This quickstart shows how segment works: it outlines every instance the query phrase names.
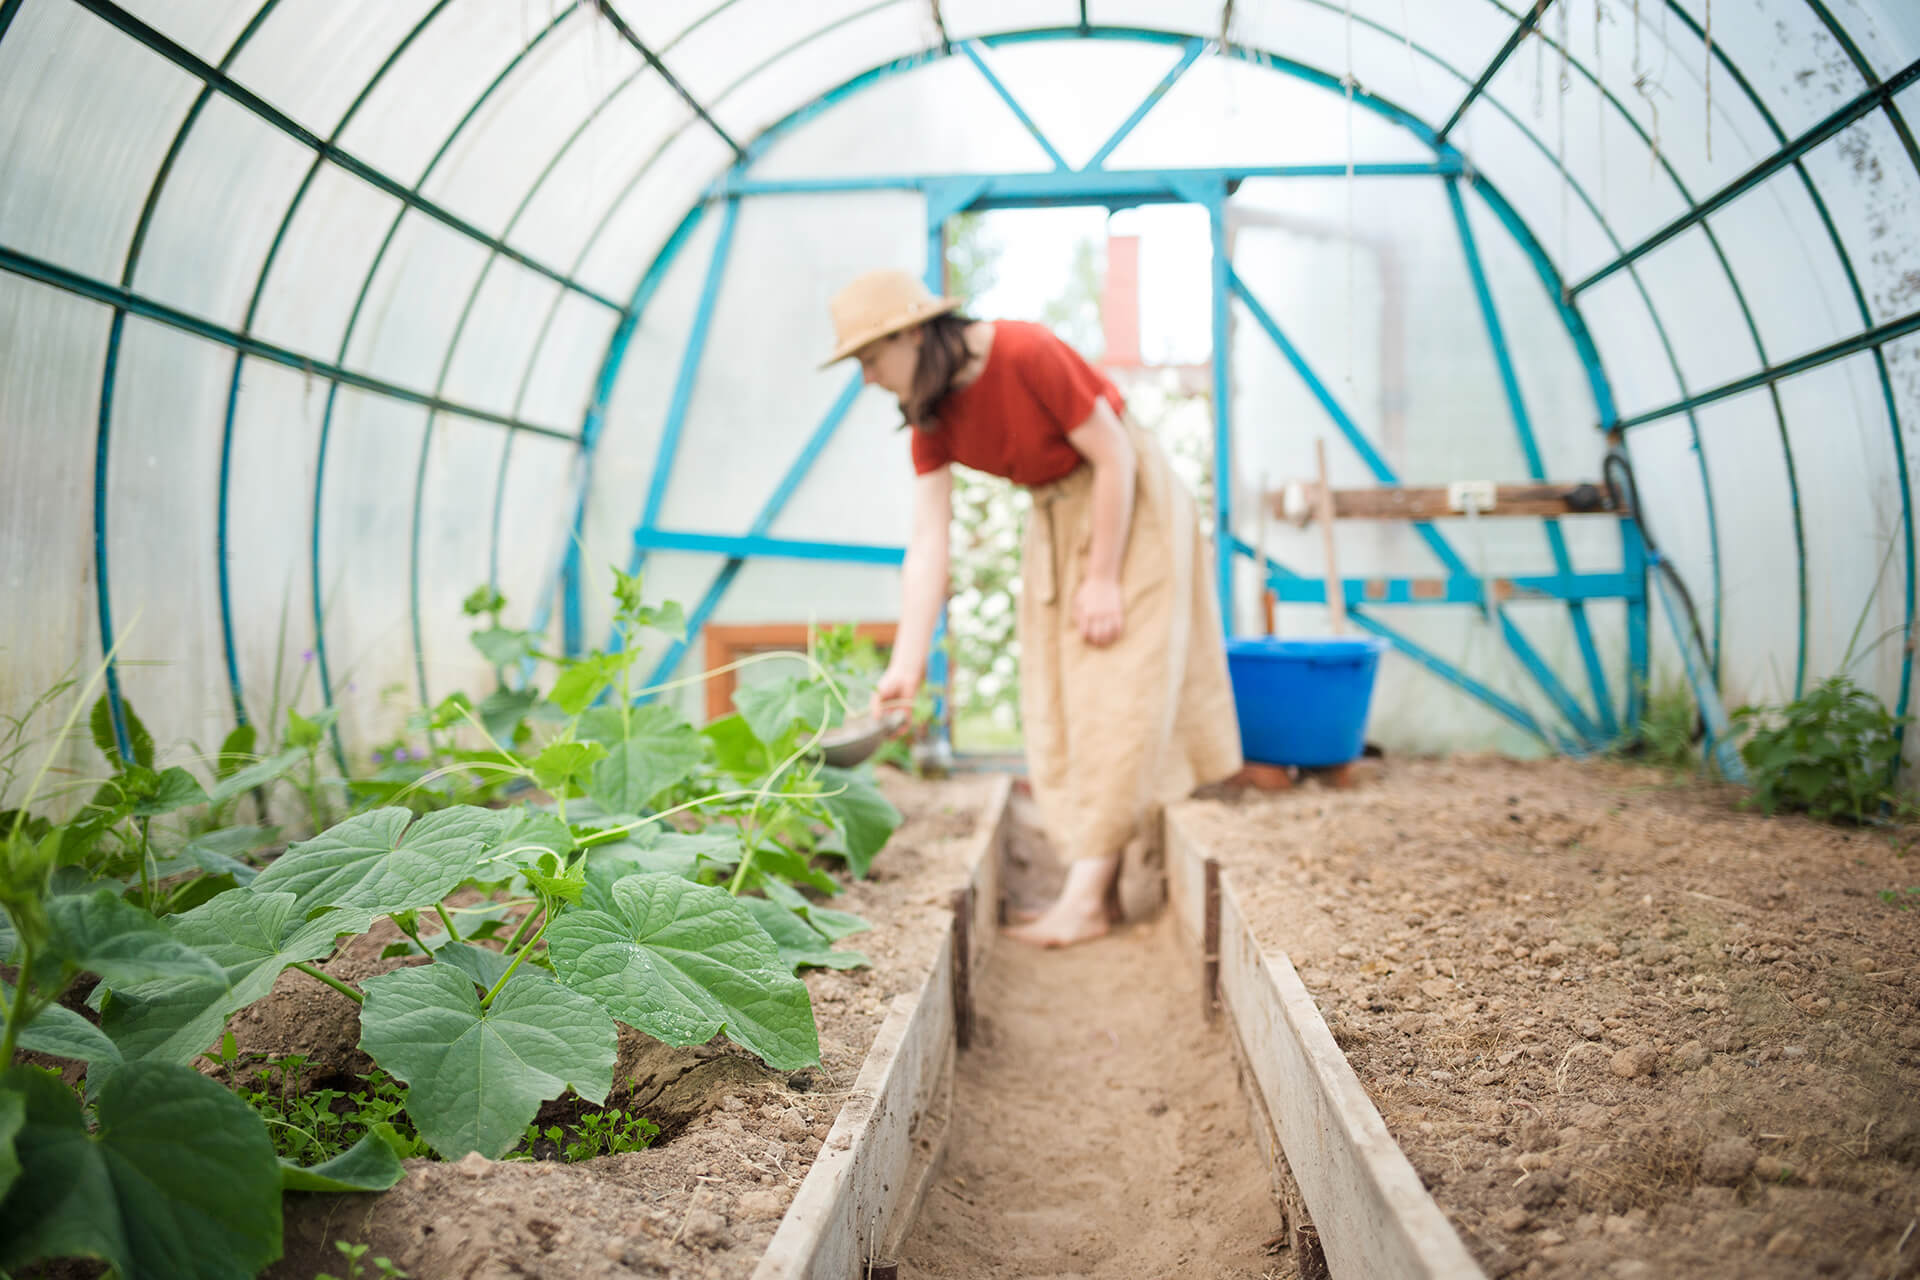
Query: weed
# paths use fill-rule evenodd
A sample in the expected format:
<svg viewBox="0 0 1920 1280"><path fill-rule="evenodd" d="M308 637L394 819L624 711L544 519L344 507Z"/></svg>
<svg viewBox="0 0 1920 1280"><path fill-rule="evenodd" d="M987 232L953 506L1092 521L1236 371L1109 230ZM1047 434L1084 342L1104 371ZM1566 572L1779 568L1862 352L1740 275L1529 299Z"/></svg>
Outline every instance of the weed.
<svg viewBox="0 0 1920 1280"><path fill-rule="evenodd" d="M429 1150L405 1112L405 1092L397 1080L377 1067L365 1080L367 1088L352 1092L331 1088L307 1089L311 1063L303 1055L291 1055L263 1063L250 1086L235 1090L265 1119L278 1155L305 1165L320 1164L348 1151L378 1124L390 1125L406 1144L403 1157L427 1157ZM216 1059L231 1074L234 1063L232 1036L228 1034Z"/></svg>
<svg viewBox="0 0 1920 1280"><path fill-rule="evenodd" d="M1672 772L1688 772L1698 767L1698 715L1690 688L1682 679L1668 679L1646 690L1643 715L1633 750L1645 762Z"/></svg>
<svg viewBox="0 0 1920 1280"><path fill-rule="evenodd" d="M556 1123L543 1129L536 1123L527 1126L524 1151L508 1158L533 1158L540 1142L550 1143L562 1160L572 1164L606 1155L623 1154L648 1149L660 1132L659 1125L647 1118L610 1108L584 1114L577 1121L573 1139L569 1142L564 1128Z"/></svg>
<svg viewBox="0 0 1920 1280"><path fill-rule="evenodd" d="M384 1256L377 1256L370 1260L376 1272L370 1273L360 1265L369 1248L367 1244L354 1244L344 1241L335 1241L334 1246L347 1259L347 1268L345 1277L337 1277L327 1273L318 1273L313 1280L359 1280L375 1273L383 1280L408 1280L409 1274Z"/></svg>
<svg viewBox="0 0 1920 1280"><path fill-rule="evenodd" d="M1909 910L1914 904L1906 899L1920 895L1920 886L1909 886L1902 890L1898 888L1879 890L1878 895L1883 902L1897 910Z"/></svg>
<svg viewBox="0 0 1920 1280"><path fill-rule="evenodd" d="M1820 820L1869 823L1890 810L1897 816L1911 811L1911 805L1896 791L1894 770L1900 755L1899 731L1906 719L1895 717L1877 696L1859 687L1843 674L1828 678L1797 699L1780 707L1742 707L1732 714L1736 723L1753 726L1753 732L1740 749L1752 776L1754 792L1749 803L1770 814L1781 810L1805 812Z"/></svg>

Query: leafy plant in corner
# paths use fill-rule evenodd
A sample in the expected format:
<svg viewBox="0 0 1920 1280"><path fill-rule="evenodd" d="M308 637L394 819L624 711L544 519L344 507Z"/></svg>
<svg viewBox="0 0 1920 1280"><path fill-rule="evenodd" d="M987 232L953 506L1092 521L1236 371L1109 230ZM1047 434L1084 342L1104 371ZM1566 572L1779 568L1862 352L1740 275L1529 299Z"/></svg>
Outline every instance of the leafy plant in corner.
<svg viewBox="0 0 1920 1280"><path fill-rule="evenodd" d="M1733 713L1734 721L1753 730L1740 749L1752 776L1753 794L1748 802L1766 812L1799 811L1825 821L1874 822L1889 811L1903 816L1911 807L1895 787L1894 772L1900 753L1900 727L1909 720L1895 717L1881 700L1842 674L1820 682L1800 697L1780 707L1742 707Z"/></svg>

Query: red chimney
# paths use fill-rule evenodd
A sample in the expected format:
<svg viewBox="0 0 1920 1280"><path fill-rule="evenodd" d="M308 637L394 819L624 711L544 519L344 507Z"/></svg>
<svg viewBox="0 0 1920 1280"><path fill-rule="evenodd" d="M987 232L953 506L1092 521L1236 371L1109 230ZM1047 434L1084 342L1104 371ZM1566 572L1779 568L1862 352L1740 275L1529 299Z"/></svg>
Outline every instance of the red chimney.
<svg viewBox="0 0 1920 1280"><path fill-rule="evenodd" d="M1114 367L1137 368L1141 366L1139 287L1139 236L1134 236L1108 237L1105 279L1102 303L1102 317L1105 341L1103 364Z"/></svg>

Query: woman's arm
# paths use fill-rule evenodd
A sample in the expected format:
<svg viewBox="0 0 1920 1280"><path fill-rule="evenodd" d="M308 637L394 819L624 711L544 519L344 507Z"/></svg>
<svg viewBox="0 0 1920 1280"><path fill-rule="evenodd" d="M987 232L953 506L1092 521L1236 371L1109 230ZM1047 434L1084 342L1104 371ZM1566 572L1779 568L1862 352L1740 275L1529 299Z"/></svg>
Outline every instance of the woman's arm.
<svg viewBox="0 0 1920 1280"><path fill-rule="evenodd" d="M888 666L876 689L877 704L911 701L922 683L933 635L947 592L949 576L949 532L952 510L951 466L943 466L915 478L912 525L903 568L901 615Z"/></svg>
<svg viewBox="0 0 1920 1280"><path fill-rule="evenodd" d="M1119 638L1124 626L1123 595L1120 584L1120 569L1132 517L1137 459L1125 429L1106 400L1097 397L1092 415L1082 424L1068 433L1068 440L1093 468L1091 541L1086 575L1072 602L1072 620L1089 645L1106 646Z"/></svg>

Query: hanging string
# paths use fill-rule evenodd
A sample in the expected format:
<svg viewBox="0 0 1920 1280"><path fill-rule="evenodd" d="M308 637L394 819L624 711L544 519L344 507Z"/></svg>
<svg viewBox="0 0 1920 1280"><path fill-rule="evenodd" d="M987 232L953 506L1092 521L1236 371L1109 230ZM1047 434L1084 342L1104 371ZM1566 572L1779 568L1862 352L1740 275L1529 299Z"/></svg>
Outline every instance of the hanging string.
<svg viewBox="0 0 1920 1280"><path fill-rule="evenodd" d="M1638 76L1641 70L1641 25L1640 0L1633 0L1632 10L1633 20L1633 55L1632 68L1634 75Z"/></svg>
<svg viewBox="0 0 1920 1280"><path fill-rule="evenodd" d="M1704 31L1706 60L1705 73L1706 144L1706 160L1712 163L1712 78L1711 74L1713 57L1712 8L1711 0L1705 0Z"/></svg>
<svg viewBox="0 0 1920 1280"><path fill-rule="evenodd" d="M1536 3L1536 20L1530 33L1535 42L1536 63L1535 74L1534 117L1536 121L1544 119L1545 110L1544 89L1546 78L1545 56L1547 40L1542 25L1538 20L1541 5Z"/></svg>
<svg viewBox="0 0 1920 1280"><path fill-rule="evenodd" d="M1557 160L1561 172L1560 201L1561 263L1569 262L1570 226L1570 181L1566 169L1567 103L1571 86L1568 49L1569 31L1569 8L1563 3L1559 10L1559 46L1560 60L1557 102Z"/></svg>
<svg viewBox="0 0 1920 1280"><path fill-rule="evenodd" d="M1599 167L1599 192L1602 215L1607 214L1607 180L1606 115L1601 101L1596 100L1596 143ZM1606 83L1602 41L1602 26L1605 10L1603 0L1595 0L1594 25L1594 63L1596 84L1603 94Z"/></svg>

